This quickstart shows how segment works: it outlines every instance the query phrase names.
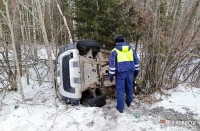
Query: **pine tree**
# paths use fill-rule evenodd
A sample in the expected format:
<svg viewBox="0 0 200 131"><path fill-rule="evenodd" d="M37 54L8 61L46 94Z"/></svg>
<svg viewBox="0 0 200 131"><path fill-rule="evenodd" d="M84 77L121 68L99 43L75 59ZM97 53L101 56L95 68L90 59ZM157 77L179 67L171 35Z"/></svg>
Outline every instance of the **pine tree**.
<svg viewBox="0 0 200 131"><path fill-rule="evenodd" d="M89 0L81 1L79 0L75 2L75 11L76 29L75 33L79 39L95 39L99 41L103 44L109 44L113 43L113 39L114 35L118 34L120 30L119 28L121 27L122 21L123 20L119 19L121 15L120 5L120 1L118 0L101 1L99 0Z"/></svg>
<svg viewBox="0 0 200 131"><path fill-rule="evenodd" d="M141 25L143 21L142 16L141 18L139 14L137 14L134 8L133 3L132 1L114 0L105 1L97 0L85 0L83 1L79 0L75 2L75 12L76 28L75 33L79 39L94 39L99 40L101 44L110 45L110 47L113 47L113 39L115 35L117 35L121 34L125 36L128 42L133 42L134 40L137 44L137 42L142 36L144 31L143 30Z"/></svg>

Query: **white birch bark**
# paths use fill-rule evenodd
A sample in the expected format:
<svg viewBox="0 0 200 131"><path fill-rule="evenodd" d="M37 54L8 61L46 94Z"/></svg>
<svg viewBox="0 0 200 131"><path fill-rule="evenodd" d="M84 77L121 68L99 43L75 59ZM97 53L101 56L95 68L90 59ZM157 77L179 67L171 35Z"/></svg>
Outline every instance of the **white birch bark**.
<svg viewBox="0 0 200 131"><path fill-rule="evenodd" d="M57 3L59 2L56 2L57 6L58 9L60 14L62 17L64 21L65 26L69 36L70 43L73 43L73 41L70 29L69 28L66 18L63 14L59 4Z"/></svg>
<svg viewBox="0 0 200 131"><path fill-rule="evenodd" d="M33 40L34 50L33 48L34 59L37 63L38 62L38 58L37 49L36 34L36 25L35 14L35 10L33 9L32 11L32 15L33 19L32 17L33 21ZM36 1L32 0L32 7L34 8L35 6L35 2Z"/></svg>
<svg viewBox="0 0 200 131"><path fill-rule="evenodd" d="M11 35L12 43L13 50L15 55L15 59L17 70L17 77L16 75L17 87L15 88L19 87L20 89L21 96L23 101L25 101L25 98L23 89L21 79L20 72L20 68L19 61L17 56L17 52L15 42L14 34L13 25L11 21L9 12L8 1L3 0L3 4L5 5L7 20Z"/></svg>
<svg viewBox="0 0 200 131"><path fill-rule="evenodd" d="M44 41L45 46L47 51L48 57L49 66L50 68L50 72L51 74L53 87L55 92L54 92L56 97L57 97L56 88L55 88L54 73L54 66L51 53L51 49L47 36L46 28L44 22L44 13L43 15L41 7L40 3L40 0L36 0L37 5L38 9L39 20L41 29L42 30L42 34Z"/></svg>

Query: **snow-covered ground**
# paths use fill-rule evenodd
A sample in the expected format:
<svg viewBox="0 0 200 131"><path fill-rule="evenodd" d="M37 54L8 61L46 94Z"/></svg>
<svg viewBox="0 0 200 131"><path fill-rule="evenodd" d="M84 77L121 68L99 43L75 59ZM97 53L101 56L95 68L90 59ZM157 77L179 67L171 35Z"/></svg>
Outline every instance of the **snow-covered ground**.
<svg viewBox="0 0 200 131"><path fill-rule="evenodd" d="M165 93L172 94L169 96L161 96L157 94L158 100L159 98L163 99L162 101L155 103L152 107L152 108L159 107L164 107L166 109L170 109L172 108L177 111L183 113L187 113L191 112L195 114L199 119L200 121L200 101L199 103L200 97L200 88L196 88L192 87L191 86L187 84L182 84L184 85L179 85L177 88L173 89L170 90Z"/></svg>
<svg viewBox="0 0 200 131"><path fill-rule="evenodd" d="M116 105L116 100L111 99L107 99L107 104L103 107L100 108L96 107L85 107L81 105L77 106L66 105L56 100L57 107L55 103L54 92L50 83L43 83L40 87L37 82L31 81L30 85L26 85L25 78L22 79L26 97L27 101L22 103L19 92L6 92L3 100L3 93L0 94L0 102L2 103L2 107L0 111L0 131L48 131L46 130L55 131L86 131L84 130L91 131L95 130L98 131L105 131L109 130L118 131L151 131L158 131L162 130L167 131L178 131L199 130L200 110L200 103L198 102L200 99L200 88L193 88L187 85L181 85L176 89L172 89L165 92L171 94L171 96L166 97L166 95L155 94L155 96L163 100L151 105L142 103L138 106L138 100L129 108L125 106L125 110L123 114L120 113L115 109ZM184 124L174 124L166 120L177 121L192 121L192 124L182 123Z"/></svg>

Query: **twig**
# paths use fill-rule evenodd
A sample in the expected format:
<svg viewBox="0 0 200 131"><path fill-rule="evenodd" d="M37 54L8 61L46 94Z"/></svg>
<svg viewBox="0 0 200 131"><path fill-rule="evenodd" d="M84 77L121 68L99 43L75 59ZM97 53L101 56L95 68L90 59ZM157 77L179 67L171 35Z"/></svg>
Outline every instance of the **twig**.
<svg viewBox="0 0 200 131"><path fill-rule="evenodd" d="M5 97L6 90L4 88L3 91L3 96L0 102L0 111L2 108L2 102Z"/></svg>
<svg viewBox="0 0 200 131"><path fill-rule="evenodd" d="M0 89L0 93L3 92L4 89Z"/></svg>
<svg viewBox="0 0 200 131"><path fill-rule="evenodd" d="M57 112L55 117L53 123L49 129L50 131L51 127L52 129L54 125L57 117L58 115L58 111L56 107L56 112Z"/></svg>
<svg viewBox="0 0 200 131"><path fill-rule="evenodd" d="M26 106L27 110L29 114L30 116L30 114L27 104Z"/></svg>
<svg viewBox="0 0 200 131"><path fill-rule="evenodd" d="M58 106L56 99L58 98L54 97L54 101L55 99L54 103L57 108Z"/></svg>
<svg viewBox="0 0 200 131"><path fill-rule="evenodd" d="M40 73L39 72L37 68L37 66L33 66L34 71L35 70L37 77L40 81L38 81L39 83L40 86L42 84L41 79Z"/></svg>
<svg viewBox="0 0 200 131"><path fill-rule="evenodd" d="M76 108L73 107L70 111L66 112L69 113Z"/></svg>
<svg viewBox="0 0 200 131"><path fill-rule="evenodd" d="M192 88L191 86L191 90L194 97L196 98L195 94L194 93Z"/></svg>
<svg viewBox="0 0 200 131"><path fill-rule="evenodd" d="M55 106L42 104L40 103L30 103L19 101L20 104L24 104L32 106L36 105L40 106L43 105L41 106L45 106L56 109L58 108Z"/></svg>
<svg viewBox="0 0 200 131"><path fill-rule="evenodd" d="M37 103L28 103L20 101L17 101L21 104L24 104L32 106L35 105L42 106L40 105L45 106L56 109L57 112L61 111L62 110L57 110L59 109L55 106L48 105ZM78 121L67 113L65 112L62 113L68 116L73 119L76 123L80 123ZM58 114L59 113L57 113L57 114Z"/></svg>
<svg viewBox="0 0 200 131"><path fill-rule="evenodd" d="M34 97L41 92L43 91L38 91L31 99L32 101Z"/></svg>
<svg viewBox="0 0 200 131"><path fill-rule="evenodd" d="M31 80L41 82L53 82L51 81L39 79L35 79L31 78Z"/></svg>

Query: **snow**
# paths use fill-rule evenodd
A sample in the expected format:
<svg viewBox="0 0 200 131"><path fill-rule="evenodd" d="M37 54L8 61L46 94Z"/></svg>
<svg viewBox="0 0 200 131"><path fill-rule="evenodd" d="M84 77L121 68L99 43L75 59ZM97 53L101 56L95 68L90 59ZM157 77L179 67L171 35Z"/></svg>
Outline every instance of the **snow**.
<svg viewBox="0 0 200 131"><path fill-rule="evenodd" d="M43 47L41 47L39 51L38 49L38 55L39 59L46 59L47 60L48 59L48 55L46 49ZM56 57L53 51L54 50L51 50L52 58L54 61L56 58Z"/></svg>
<svg viewBox="0 0 200 131"><path fill-rule="evenodd" d="M200 119L200 101L199 103L200 97L200 90L199 88L191 87L190 85L186 84L182 84L175 88L165 92L172 95L169 97L164 96L160 96L163 100L154 104L151 108L160 107L164 107L166 109L173 109L179 112L184 113L188 113L189 111L195 113Z"/></svg>
<svg viewBox="0 0 200 131"><path fill-rule="evenodd" d="M167 131L176 130L188 131L194 129L181 126L168 126L164 127L160 124L161 116L157 115L148 115L144 114L143 109L144 108L150 109L158 107L171 108L183 113L187 113L183 107L184 107L195 113L200 114L200 105L198 101L200 97L200 89L183 86L179 86L177 89L166 91L172 95L167 98L167 97L162 96L163 100L152 105L153 106L141 105L138 107L135 102L131 108L125 107L124 113L120 113L115 109L116 105L116 99L107 99L107 103L104 107L100 108L96 107L85 107L81 105L77 106L66 105L57 100L56 101L58 106L55 106L54 90L52 88L51 83L44 83L40 86L36 81L30 80L30 85L27 85L24 76L22 79L26 98L27 100L26 102L22 102L19 92L6 92L5 97L2 101L3 104L0 113L0 131L36 131L40 130L44 131L48 130L53 131L64 131L68 130L73 131L85 130L90 131L96 130L99 131L103 131L107 130L116 131L130 130L143 131L147 130L158 131L163 130ZM0 99L2 99L2 93Z"/></svg>

